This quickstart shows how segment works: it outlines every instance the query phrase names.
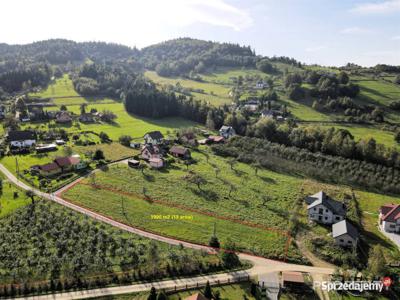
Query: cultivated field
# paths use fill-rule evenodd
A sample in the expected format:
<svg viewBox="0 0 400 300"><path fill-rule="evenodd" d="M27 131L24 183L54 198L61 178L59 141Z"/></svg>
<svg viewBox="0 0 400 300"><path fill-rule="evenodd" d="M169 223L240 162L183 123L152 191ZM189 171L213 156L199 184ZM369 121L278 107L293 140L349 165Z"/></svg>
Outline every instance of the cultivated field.
<svg viewBox="0 0 400 300"><path fill-rule="evenodd" d="M228 161L219 157L210 156L207 163L207 150L203 148L202 153L195 152L193 155L197 162L188 169L200 175L208 181L201 186L201 191L196 185L185 182L184 177L188 172L182 163L174 163L164 171L145 170L144 175L139 171L131 169L125 165L117 165L110 167L108 171L95 174L95 183L98 187L92 187L93 179L88 179L63 194L72 201L131 224L167 235L179 237L206 244L213 230L213 223L216 222L218 235L222 242L231 235L241 248L270 257L274 257L281 252L285 240L271 231L264 234L258 229L224 220L218 217L232 217L269 228L288 229L290 216L294 213L296 199L322 190L333 191L333 196L339 196L339 200L343 200L343 192L338 195L338 191L349 191L346 187L328 185L266 170L259 170L257 177L251 167L241 163L234 166L234 170L230 169ZM376 241L384 242L385 238L377 230L377 213L380 205L387 202L400 203L400 199L361 191L354 191L362 210L368 210L371 214L363 214L364 228ZM152 214L190 216L190 220L152 220ZM296 258L298 251L291 247L288 258ZM387 248L393 255L399 253L391 243ZM305 217L306 211L304 207L298 212ZM215 172L216 168L218 175L217 179Z"/></svg>

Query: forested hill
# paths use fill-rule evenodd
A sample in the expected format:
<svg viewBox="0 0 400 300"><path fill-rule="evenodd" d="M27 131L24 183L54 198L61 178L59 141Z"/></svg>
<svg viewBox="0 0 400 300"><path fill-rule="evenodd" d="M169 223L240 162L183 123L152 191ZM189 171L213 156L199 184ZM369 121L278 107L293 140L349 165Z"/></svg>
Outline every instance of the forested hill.
<svg viewBox="0 0 400 300"><path fill-rule="evenodd" d="M78 43L73 41L61 39L54 39L23 45L14 45L0 44L0 60L18 58L39 61L45 61L52 64L65 64L69 62L77 62L85 60L87 58L94 60L126 59L127 58L138 56L139 50L122 45L102 42L88 42Z"/></svg>
<svg viewBox="0 0 400 300"><path fill-rule="evenodd" d="M159 75L166 76L186 74L192 71L200 73L209 67L219 66L240 67L254 67L256 62L256 55L250 46L241 46L237 44L225 43L220 43L188 38L179 38L153 45L142 49L141 54L141 62L149 69L156 70Z"/></svg>

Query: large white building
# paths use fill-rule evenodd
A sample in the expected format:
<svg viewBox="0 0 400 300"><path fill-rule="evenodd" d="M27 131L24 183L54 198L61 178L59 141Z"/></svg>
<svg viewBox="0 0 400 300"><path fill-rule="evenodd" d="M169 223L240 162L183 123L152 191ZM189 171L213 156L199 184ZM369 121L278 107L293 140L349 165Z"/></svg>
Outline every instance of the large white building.
<svg viewBox="0 0 400 300"><path fill-rule="evenodd" d="M341 221L345 219L346 213L346 208L344 203L334 200L322 191L318 192L318 193L308 197L307 196L306 203L309 204L307 208L309 220L324 224L333 224Z"/></svg>
<svg viewBox="0 0 400 300"><path fill-rule="evenodd" d="M7 139L11 148L28 148L32 146L36 143L36 136L34 132L32 131L24 130L26 131L17 130L13 130L15 131L10 131L7 136Z"/></svg>

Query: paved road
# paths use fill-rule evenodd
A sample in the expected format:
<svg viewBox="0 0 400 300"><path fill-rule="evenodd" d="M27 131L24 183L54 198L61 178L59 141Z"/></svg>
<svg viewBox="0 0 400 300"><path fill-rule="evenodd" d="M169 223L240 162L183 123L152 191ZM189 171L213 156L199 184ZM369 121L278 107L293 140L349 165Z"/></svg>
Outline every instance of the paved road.
<svg viewBox="0 0 400 300"><path fill-rule="evenodd" d="M91 290L67 293L62 293L45 296L29 297L24 299L36 299L40 300L49 299L81 299L106 295L112 295L143 291L147 291L152 286L162 288L166 288L175 286L179 287L183 287L187 284L189 285L195 282L202 282L210 281L210 283L215 283L219 280L224 281L240 276L256 276L269 272L292 271L308 272L312 274L323 274L328 275L333 273L334 268L316 267L285 263L251 255L242 253L238 253L240 259L249 261L253 264L253 268L243 271L181 279L155 282L146 284L137 284L126 286ZM17 178L6 168L0 163L0 171L12 182L25 190L31 190L38 196L55 202L100 221L104 222L118 228L144 237L174 245L182 245L187 248L202 250L209 252L215 252L212 248L154 234L116 221L100 214L66 201L59 196L62 191L73 185L81 179L79 179L63 188L56 193L50 194L42 192L29 186Z"/></svg>

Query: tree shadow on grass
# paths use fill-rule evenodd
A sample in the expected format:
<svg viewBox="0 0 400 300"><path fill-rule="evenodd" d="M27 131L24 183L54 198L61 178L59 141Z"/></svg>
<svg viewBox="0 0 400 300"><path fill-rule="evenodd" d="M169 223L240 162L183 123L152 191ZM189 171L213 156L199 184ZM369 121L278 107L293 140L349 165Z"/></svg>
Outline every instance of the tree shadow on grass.
<svg viewBox="0 0 400 300"><path fill-rule="evenodd" d="M257 176L258 178L267 183L276 184L276 181L274 179L264 176Z"/></svg>
<svg viewBox="0 0 400 300"><path fill-rule="evenodd" d="M144 173L143 176L144 179L149 182L154 182L155 180L155 179L154 175Z"/></svg>
<svg viewBox="0 0 400 300"><path fill-rule="evenodd" d="M203 198L208 201L213 201L215 202L219 200L219 196L216 192L209 190L201 190L193 188L190 187L191 192L196 195Z"/></svg>

